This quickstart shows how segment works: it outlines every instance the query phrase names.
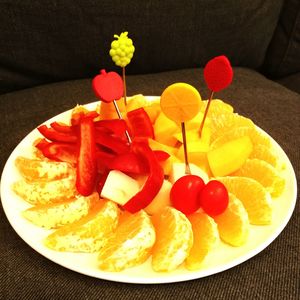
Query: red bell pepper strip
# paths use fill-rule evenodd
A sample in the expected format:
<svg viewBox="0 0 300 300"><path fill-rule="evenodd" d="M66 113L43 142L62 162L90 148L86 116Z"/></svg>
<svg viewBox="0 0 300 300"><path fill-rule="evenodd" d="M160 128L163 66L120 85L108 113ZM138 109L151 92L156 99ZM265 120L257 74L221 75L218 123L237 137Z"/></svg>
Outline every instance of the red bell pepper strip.
<svg viewBox="0 0 300 300"><path fill-rule="evenodd" d="M47 141L45 138L42 138L38 139L36 142L35 140L34 146L41 151L42 151L43 148L51 143L52 142Z"/></svg>
<svg viewBox="0 0 300 300"><path fill-rule="evenodd" d="M114 159L116 156L115 154L100 150L97 149L95 154L97 169L100 174L106 170L112 169L111 168L111 163Z"/></svg>
<svg viewBox="0 0 300 300"><path fill-rule="evenodd" d="M148 164L149 168L149 175L146 181L141 190L128 201L123 207L126 210L132 213L134 213L148 206L160 190L163 183L164 177L164 173L162 168L156 158L154 153L146 142L139 142L133 141L132 148L133 152L144 157Z"/></svg>
<svg viewBox="0 0 300 300"><path fill-rule="evenodd" d="M145 108L138 108L127 113L127 117L134 137L148 137L154 139L154 130L150 119L147 113L144 109Z"/></svg>
<svg viewBox="0 0 300 300"><path fill-rule="evenodd" d="M95 111L82 111L74 113L73 113L71 117L71 124L74 125L78 125L83 117L87 117L93 119L99 116L99 114Z"/></svg>
<svg viewBox="0 0 300 300"><path fill-rule="evenodd" d="M121 171L128 174L136 174L141 175L146 174L149 170L147 163L145 164L143 159L138 155L132 152L128 152L126 153L120 154L115 157L110 163L109 165L110 169L117 170Z"/></svg>
<svg viewBox="0 0 300 300"><path fill-rule="evenodd" d="M72 164L76 164L77 160L77 148L75 144L56 142L48 142L48 144L43 146L41 150L44 156L50 159L57 161L62 161L67 162Z"/></svg>
<svg viewBox="0 0 300 300"><path fill-rule="evenodd" d="M79 123L79 153L77 161L76 187L79 193L84 196L88 196L94 191L97 172L97 169L95 155L96 150L95 137L95 132L94 123L92 118L86 117L82 117Z"/></svg>
<svg viewBox="0 0 300 300"><path fill-rule="evenodd" d="M170 157L170 154L164 151L160 150L155 150L153 151L157 159L157 160L162 162L166 160Z"/></svg>
<svg viewBox="0 0 300 300"><path fill-rule="evenodd" d="M113 136L102 130L97 130L96 128L96 135L95 137L96 143L106 147L110 149L114 152L119 154L128 152L130 148L126 141L121 139L120 137L114 136Z"/></svg>
<svg viewBox="0 0 300 300"><path fill-rule="evenodd" d="M106 129L106 130L119 136L125 135L124 134L127 129L127 125L124 119L112 119L110 120L103 120L95 121L95 127L98 129L102 129L100 128Z"/></svg>
<svg viewBox="0 0 300 300"><path fill-rule="evenodd" d="M73 134L68 134L60 132L57 131L52 128L48 128L46 125L42 125L37 128L42 135L46 138L52 141L58 142L75 143L77 140L77 136Z"/></svg>
<svg viewBox="0 0 300 300"><path fill-rule="evenodd" d="M68 133L72 134L73 133L73 129L71 125L70 127L69 125L58 122L54 121L56 122L52 122L50 125L53 129L57 131L63 133L67 133L68 135Z"/></svg>

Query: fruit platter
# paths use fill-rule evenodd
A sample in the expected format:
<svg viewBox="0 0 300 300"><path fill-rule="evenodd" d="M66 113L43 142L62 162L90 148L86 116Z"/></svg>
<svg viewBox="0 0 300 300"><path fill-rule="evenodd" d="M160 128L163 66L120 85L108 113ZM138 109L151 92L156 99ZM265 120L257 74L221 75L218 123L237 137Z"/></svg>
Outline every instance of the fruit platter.
<svg viewBox="0 0 300 300"><path fill-rule="evenodd" d="M184 281L211 275L231 268L251 258L267 247L282 231L292 215L296 200L296 180L292 165L283 150L271 136L255 125L255 121L236 112L230 104L213 96L231 83L233 74L229 61L223 56L212 59L204 69L204 76L211 96L205 101L192 85L181 82L170 85L159 96L126 95L125 67L133 56L134 48L126 33L120 35L112 44L110 54L116 64L122 68L123 78L116 73L103 70L92 80L92 88L99 101L75 107L43 123L26 136L13 151L4 168L1 180L1 199L6 216L18 235L35 250L52 261L74 271L98 278L129 283L160 283Z"/></svg>

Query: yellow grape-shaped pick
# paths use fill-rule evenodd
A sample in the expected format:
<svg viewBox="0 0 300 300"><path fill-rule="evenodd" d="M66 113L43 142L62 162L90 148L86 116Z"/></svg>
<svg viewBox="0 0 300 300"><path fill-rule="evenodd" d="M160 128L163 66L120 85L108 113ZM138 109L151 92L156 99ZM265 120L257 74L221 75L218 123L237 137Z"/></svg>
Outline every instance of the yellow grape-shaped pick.
<svg viewBox="0 0 300 300"><path fill-rule="evenodd" d="M133 44L132 39L128 38L128 32L123 32L119 36L115 34L114 37L117 40L112 41L111 46L109 53L116 65L124 68L126 66L130 63L131 59L132 59L135 48Z"/></svg>

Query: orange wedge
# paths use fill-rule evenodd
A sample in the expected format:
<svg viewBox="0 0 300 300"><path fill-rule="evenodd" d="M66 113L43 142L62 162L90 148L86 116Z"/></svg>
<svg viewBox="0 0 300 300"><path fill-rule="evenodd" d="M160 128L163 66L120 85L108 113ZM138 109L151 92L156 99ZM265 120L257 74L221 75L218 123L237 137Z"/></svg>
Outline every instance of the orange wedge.
<svg viewBox="0 0 300 300"><path fill-rule="evenodd" d="M134 214L127 212L121 215L119 224L114 233L109 238L106 245L100 251L98 257L98 265L100 269L107 271L118 272L130 267L136 266L144 262L148 259L152 247L155 241L155 231L150 218L146 212L142 210Z"/></svg>
<svg viewBox="0 0 300 300"><path fill-rule="evenodd" d="M172 207L167 207L159 214L154 215L152 218L156 233L156 240L152 252L152 266L154 270L158 272L175 270L179 265L185 261L189 253L193 243L193 235L191 223L184 214Z"/></svg>
<svg viewBox="0 0 300 300"><path fill-rule="evenodd" d="M249 235L250 225L247 211L240 200L235 196L229 192L229 203L227 209L221 214L214 217L214 219L217 224L220 237L224 242L229 244L233 246L240 246L247 242Z"/></svg>
<svg viewBox="0 0 300 300"><path fill-rule="evenodd" d="M75 172L73 167L69 164L65 162L58 162L35 159L33 159L20 156L15 159L15 164L18 170L23 177L30 181L41 180L49 181L54 180L60 179L66 177Z"/></svg>
<svg viewBox="0 0 300 300"><path fill-rule="evenodd" d="M188 216L188 218L192 226L193 234L193 244L188 256L187 257L185 262L187 270L193 270L200 269L203 262L209 253L217 244L219 240L219 235L216 223L212 218L203 212L200 211Z"/></svg>
<svg viewBox="0 0 300 300"><path fill-rule="evenodd" d="M53 203L47 204L37 205L26 210L21 213L24 217L35 225L49 229L60 227L64 225L72 223L80 219L88 214L89 212L99 200L99 196L96 192L86 197L79 195L75 198L59 203Z"/></svg>
<svg viewBox="0 0 300 300"><path fill-rule="evenodd" d="M54 250L60 251L79 252L85 252L89 253L98 251L103 247L115 228L117 227L119 215L119 209L116 203L104 200L101 199L93 208L88 215L73 223L62 227L47 236L44 242L46 246Z"/></svg>
<svg viewBox="0 0 300 300"><path fill-rule="evenodd" d="M234 175L239 176L243 176L255 179L259 182L270 192L273 197L277 197L282 194L285 186L285 181L284 179L275 168L266 162L262 160L256 159L248 159L245 163L239 170L234 173Z"/></svg>
<svg viewBox="0 0 300 300"><path fill-rule="evenodd" d="M277 169L280 169L281 167L279 162L279 158L277 154L275 152L272 147L268 147L262 144L255 144L253 150L250 155L249 158L255 158L266 161L266 162L270 164Z"/></svg>
<svg viewBox="0 0 300 300"><path fill-rule="evenodd" d="M232 106L219 99L212 99L210 105L207 115L209 117L214 117L221 114L229 113L233 113L234 110ZM201 106L200 111L204 113L208 102L208 100L203 100L201 104Z"/></svg>
<svg viewBox="0 0 300 300"><path fill-rule="evenodd" d="M15 193L26 201L33 205L43 204L56 203L62 202L68 199L74 198L77 192L75 185L75 176L70 176L59 180L47 181L40 181L28 182L25 180L20 180L16 182L12 185L12 189Z"/></svg>
<svg viewBox="0 0 300 300"><path fill-rule="evenodd" d="M224 134L224 132L228 131L234 128L247 126L245 127L255 127L254 123L250 119L240 115L236 113L224 113L226 114L221 114L210 118L211 122L210 124L211 128L211 140L212 142L220 136Z"/></svg>
<svg viewBox="0 0 300 300"><path fill-rule="evenodd" d="M265 134L255 127L251 125L252 126L245 126L235 127L229 130L225 131L217 138L214 141L211 145L211 149L214 149L219 147L227 142L237 138L240 138L244 136L249 136L253 144L255 145L259 144L260 145L265 145L266 147L270 147L271 145L271 141L269 137ZM245 121L244 119L243 122Z"/></svg>
<svg viewBox="0 0 300 300"><path fill-rule="evenodd" d="M266 225L272 223L272 199L270 195L264 187L260 183L255 180L251 178L234 176L228 176L226 177L221 177L215 178L224 184L229 192L233 194L240 200L247 211L250 223L254 225Z"/></svg>

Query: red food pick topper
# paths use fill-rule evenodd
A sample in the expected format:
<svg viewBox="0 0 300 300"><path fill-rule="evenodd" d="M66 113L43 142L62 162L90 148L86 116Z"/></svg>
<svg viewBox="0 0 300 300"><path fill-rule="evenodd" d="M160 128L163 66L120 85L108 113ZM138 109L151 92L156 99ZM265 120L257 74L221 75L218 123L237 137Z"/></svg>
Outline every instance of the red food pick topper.
<svg viewBox="0 0 300 300"><path fill-rule="evenodd" d="M123 95L123 81L121 77L115 72L109 72L107 73L103 68L98 75L93 78L92 83L92 87L97 98L98 97L101 101L108 102L106 103L116 100L120 99Z"/></svg>
<svg viewBox="0 0 300 300"><path fill-rule="evenodd" d="M233 71L230 63L227 57L223 55L214 58L209 61L206 65L204 69L204 78L206 83L208 87L211 91L216 92L220 91L225 88L229 85L231 84L233 76Z"/></svg>

